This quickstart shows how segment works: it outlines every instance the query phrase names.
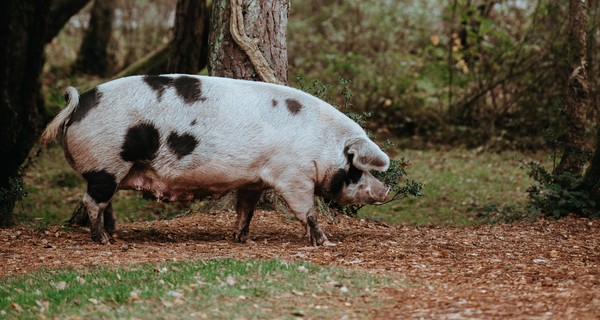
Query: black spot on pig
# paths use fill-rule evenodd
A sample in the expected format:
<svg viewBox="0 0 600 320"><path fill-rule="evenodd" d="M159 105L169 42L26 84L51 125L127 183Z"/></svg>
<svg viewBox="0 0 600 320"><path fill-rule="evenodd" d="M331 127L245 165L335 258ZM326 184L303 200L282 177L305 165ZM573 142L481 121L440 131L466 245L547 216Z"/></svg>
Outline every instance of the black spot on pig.
<svg viewBox="0 0 600 320"><path fill-rule="evenodd" d="M187 103L190 104L200 101L205 101L207 98L202 97L201 82L198 78L189 76L180 76L174 80L174 85L178 95Z"/></svg>
<svg viewBox="0 0 600 320"><path fill-rule="evenodd" d="M303 107L301 103L298 101L294 99L287 99L285 100L288 110L294 115L301 111L302 107Z"/></svg>
<svg viewBox="0 0 600 320"><path fill-rule="evenodd" d="M345 182L347 184L345 185L358 183L363 174L363 172L352 165L351 165L348 172L347 173Z"/></svg>
<svg viewBox="0 0 600 320"><path fill-rule="evenodd" d="M274 99L272 101L272 106L275 107L278 105L278 101Z"/></svg>
<svg viewBox="0 0 600 320"><path fill-rule="evenodd" d="M346 180L346 171L343 169L338 169L333 175L329 183L328 191L330 195L335 195L339 193L341 191L344 184Z"/></svg>
<svg viewBox="0 0 600 320"><path fill-rule="evenodd" d="M146 75L148 76L144 76L143 80L156 92L158 101L159 100L161 100L165 90L173 85L173 78L164 76L152 76Z"/></svg>
<svg viewBox="0 0 600 320"><path fill-rule="evenodd" d="M137 161L153 160L156 156L156 153L159 147L159 132L151 123L143 123L129 128L127 131L120 155L123 160L132 162Z"/></svg>
<svg viewBox="0 0 600 320"><path fill-rule="evenodd" d="M98 171L90 171L82 173L83 178L87 181L88 185L87 192L97 203L104 203L109 201L112 197L116 190L117 185L115 176L104 170L100 170Z"/></svg>
<svg viewBox="0 0 600 320"><path fill-rule="evenodd" d="M348 162L350 165L350 167L346 175L345 183L346 185L353 184L358 182L362 176L363 172L352 164L354 155L350 154L348 157Z"/></svg>
<svg viewBox="0 0 600 320"><path fill-rule="evenodd" d="M99 91L97 87L86 92L79 97L79 103L68 122L67 126L82 120L89 112L91 110L99 105L100 100L102 96L102 92Z"/></svg>
<svg viewBox="0 0 600 320"><path fill-rule="evenodd" d="M185 133L181 135L177 134L176 132L172 132L168 137L167 144L170 150L180 159L189 154L195 149L198 144L198 142L195 137L190 134Z"/></svg>

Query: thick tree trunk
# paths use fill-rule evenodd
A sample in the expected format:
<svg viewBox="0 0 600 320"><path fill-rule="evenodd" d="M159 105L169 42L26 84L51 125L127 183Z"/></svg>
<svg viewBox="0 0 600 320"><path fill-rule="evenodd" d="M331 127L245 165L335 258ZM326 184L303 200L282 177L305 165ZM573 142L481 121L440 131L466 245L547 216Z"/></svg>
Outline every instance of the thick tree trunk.
<svg viewBox="0 0 600 320"><path fill-rule="evenodd" d="M586 116L588 109L588 103L589 87L587 77L585 56L586 58L587 19L586 2L579 0L569 0L569 37L568 41L569 49L569 63L571 67L571 72L568 79L568 86L566 94L566 109L567 131L565 136L563 152L560 163L556 168L554 172L556 174L569 173L575 176L580 176L586 161L586 155L588 151L585 145L586 137L585 132Z"/></svg>
<svg viewBox="0 0 600 320"><path fill-rule="evenodd" d="M79 53L74 67L74 71L89 74L101 76L108 76L113 70L113 59L108 51L108 47L112 34L112 26L114 18L114 0L96 0L91 11L91 16L88 28L81 45Z"/></svg>
<svg viewBox="0 0 600 320"><path fill-rule="evenodd" d="M204 38L207 37L208 31L205 27L206 4L206 0L178 0L176 14L173 39L170 44L169 56L167 72L172 73L197 73L203 66L202 61L206 61L206 54L203 58L203 51Z"/></svg>
<svg viewBox="0 0 600 320"><path fill-rule="evenodd" d="M0 158L2 162L0 166L0 226L10 225L14 221L12 212L16 201L22 192L18 187L20 180L19 168L27 157L38 135L40 123L40 115L43 108L43 100L40 93L40 75L43 64L43 52L46 36L47 19L50 5L50 1L29 0L2 0L0 4L0 58Z"/></svg>
<svg viewBox="0 0 600 320"><path fill-rule="evenodd" d="M268 64L274 77L281 83L287 84L287 67L288 69L286 34L289 0L265 0L261 1L245 0L239 0L241 4L244 30L245 35L257 42L258 49ZM240 47L232 37L230 30L231 14L231 0L214 0L213 5L211 24L210 43L208 63L208 70L210 75L240 79L269 81L262 78L255 68L256 62L253 62L246 51Z"/></svg>

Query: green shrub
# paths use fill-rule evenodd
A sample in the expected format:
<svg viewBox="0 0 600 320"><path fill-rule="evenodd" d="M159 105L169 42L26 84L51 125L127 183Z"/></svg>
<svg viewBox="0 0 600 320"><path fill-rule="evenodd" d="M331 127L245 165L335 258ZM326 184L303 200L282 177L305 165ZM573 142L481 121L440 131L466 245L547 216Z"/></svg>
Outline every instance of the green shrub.
<svg viewBox="0 0 600 320"><path fill-rule="evenodd" d="M537 162L530 162L525 165L529 170L529 175L539 184L529 187L527 191L530 198L530 205L541 212L545 217L557 219L564 217L570 214L576 214L591 217L600 217L597 204L591 199L586 191L580 189L581 177L568 173L563 173L557 175L547 171L544 167Z"/></svg>

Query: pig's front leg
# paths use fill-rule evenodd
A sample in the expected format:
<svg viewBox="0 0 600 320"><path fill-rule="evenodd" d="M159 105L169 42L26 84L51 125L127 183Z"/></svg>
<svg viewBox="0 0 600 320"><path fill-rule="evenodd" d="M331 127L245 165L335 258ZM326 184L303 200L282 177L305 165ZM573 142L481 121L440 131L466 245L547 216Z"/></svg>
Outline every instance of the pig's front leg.
<svg viewBox="0 0 600 320"><path fill-rule="evenodd" d="M305 226L312 246L326 245L327 246L333 246L334 244L328 241L328 240L324 233L319 226L317 222L316 216L314 212L314 207L307 214L306 222Z"/></svg>
<svg viewBox="0 0 600 320"><path fill-rule="evenodd" d="M244 242L247 240L249 233L249 226L256 206L264 190L238 190L237 195L237 205L236 203L237 218L234 229L234 235L233 233L234 240L240 242Z"/></svg>
<svg viewBox="0 0 600 320"><path fill-rule="evenodd" d="M311 245L316 246L324 245L331 246L335 244L329 242L323 231L321 229L318 224L314 209L314 189L306 186L302 187L295 186L297 187L290 190L285 190L281 193L290 209L302 224L308 234Z"/></svg>

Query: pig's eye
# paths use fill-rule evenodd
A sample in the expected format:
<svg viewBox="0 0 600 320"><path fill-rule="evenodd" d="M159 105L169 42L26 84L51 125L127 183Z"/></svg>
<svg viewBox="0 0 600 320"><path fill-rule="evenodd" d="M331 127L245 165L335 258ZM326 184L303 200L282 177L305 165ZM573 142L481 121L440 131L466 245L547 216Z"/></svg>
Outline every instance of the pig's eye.
<svg viewBox="0 0 600 320"><path fill-rule="evenodd" d="M345 181L346 185L351 184L353 184L358 182L362 176L363 172L355 167L351 164L347 174L346 176L346 180Z"/></svg>

